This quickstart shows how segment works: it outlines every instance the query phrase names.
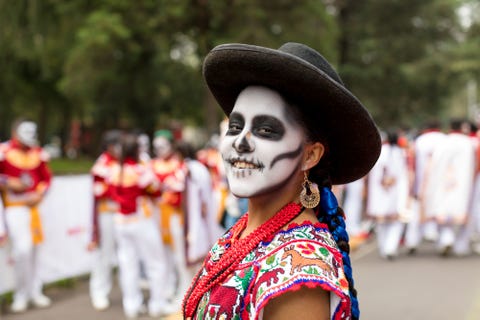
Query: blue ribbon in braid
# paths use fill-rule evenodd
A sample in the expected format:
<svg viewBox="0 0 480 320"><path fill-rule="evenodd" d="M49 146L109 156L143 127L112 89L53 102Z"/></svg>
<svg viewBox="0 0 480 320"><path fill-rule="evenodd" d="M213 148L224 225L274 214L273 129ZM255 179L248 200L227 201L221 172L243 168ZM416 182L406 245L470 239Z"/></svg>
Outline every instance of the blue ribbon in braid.
<svg viewBox="0 0 480 320"><path fill-rule="evenodd" d="M349 238L346 230L345 221L342 215L338 213L338 202L335 196L329 187L322 187L320 191L321 195L320 206L322 210L325 214L319 217L320 221L327 224L334 239L338 243L343 240L348 244ZM340 248L342 256L344 272L351 288L354 288L354 283L349 253L344 251ZM360 313L357 296L353 295L350 289L350 294L352 313L353 319L359 319Z"/></svg>

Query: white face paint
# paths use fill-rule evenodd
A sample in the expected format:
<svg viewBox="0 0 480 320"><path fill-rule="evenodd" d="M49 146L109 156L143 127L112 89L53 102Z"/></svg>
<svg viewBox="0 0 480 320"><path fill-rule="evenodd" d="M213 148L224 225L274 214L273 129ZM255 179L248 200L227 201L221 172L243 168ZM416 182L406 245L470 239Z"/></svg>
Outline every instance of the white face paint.
<svg viewBox="0 0 480 320"><path fill-rule="evenodd" d="M300 166L303 150L304 132L298 123L288 116L286 101L276 92L265 87L251 86L243 90L238 97L229 119L228 129L220 144L220 150L224 162L230 189L237 197L251 197L274 191L282 187Z"/></svg>
<svg viewBox="0 0 480 320"><path fill-rule="evenodd" d="M19 141L23 144L29 147L34 147L37 143L37 125L33 122L29 121L25 121L20 123L16 130L16 135Z"/></svg>
<svg viewBox="0 0 480 320"><path fill-rule="evenodd" d="M159 136L154 138L153 143L154 151L157 157L161 158L165 158L169 156L172 152L172 146L169 140L163 136Z"/></svg>
<svg viewBox="0 0 480 320"><path fill-rule="evenodd" d="M138 137L138 143L140 152L148 152L149 150L150 140L147 134L140 134Z"/></svg>
<svg viewBox="0 0 480 320"><path fill-rule="evenodd" d="M121 156L122 152L122 147L120 143L116 143L112 145L111 146L110 151L113 157L117 158L118 160Z"/></svg>

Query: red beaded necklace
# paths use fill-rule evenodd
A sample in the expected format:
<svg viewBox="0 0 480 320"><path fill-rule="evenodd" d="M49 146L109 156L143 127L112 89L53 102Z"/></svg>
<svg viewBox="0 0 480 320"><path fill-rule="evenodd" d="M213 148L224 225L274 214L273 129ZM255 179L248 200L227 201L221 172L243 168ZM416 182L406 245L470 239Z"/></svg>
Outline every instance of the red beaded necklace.
<svg viewBox="0 0 480 320"><path fill-rule="evenodd" d="M203 267L195 277L193 282L186 294L183 303L184 317L188 318L193 316L200 300L204 294L213 288L221 284L225 279L229 275L234 271L236 267L245 257L249 253L261 242L271 237L301 213L304 208L295 203L289 203L269 219L243 239L239 239L235 241L229 241L230 245L219 259L212 264L207 273L201 276ZM231 228L232 235L237 235L245 228L248 220L248 212ZM229 239L234 240L234 236Z"/></svg>

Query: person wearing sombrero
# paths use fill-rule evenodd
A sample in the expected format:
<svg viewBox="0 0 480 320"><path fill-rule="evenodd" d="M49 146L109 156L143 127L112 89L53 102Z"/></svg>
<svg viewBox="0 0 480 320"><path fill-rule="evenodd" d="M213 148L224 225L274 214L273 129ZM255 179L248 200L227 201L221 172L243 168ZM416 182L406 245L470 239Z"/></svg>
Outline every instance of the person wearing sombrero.
<svg viewBox="0 0 480 320"><path fill-rule="evenodd" d="M248 212L229 230L214 245L184 298L183 309L184 319L359 319L359 311L349 255L348 235L345 229L344 215L331 191L332 184L344 184L366 175L378 158L381 146L378 130L369 113L357 98L346 88L333 68L320 54L308 46L297 43L285 43L278 50L245 44L227 44L216 47L206 57L203 67L203 74L209 88L229 119L228 129L219 146L225 166L231 192L238 197L249 198Z"/></svg>

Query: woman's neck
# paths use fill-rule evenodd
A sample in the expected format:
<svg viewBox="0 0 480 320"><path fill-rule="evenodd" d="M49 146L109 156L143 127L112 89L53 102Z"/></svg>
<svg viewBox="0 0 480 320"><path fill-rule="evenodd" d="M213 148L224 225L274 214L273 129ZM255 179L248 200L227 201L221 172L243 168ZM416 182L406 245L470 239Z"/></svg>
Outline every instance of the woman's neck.
<svg viewBox="0 0 480 320"><path fill-rule="evenodd" d="M241 238L245 237L273 216L287 204L293 202L299 203L299 196L301 189L298 188L298 184L289 188L285 188L266 194L249 198L248 211L248 220L246 228L241 234Z"/></svg>

